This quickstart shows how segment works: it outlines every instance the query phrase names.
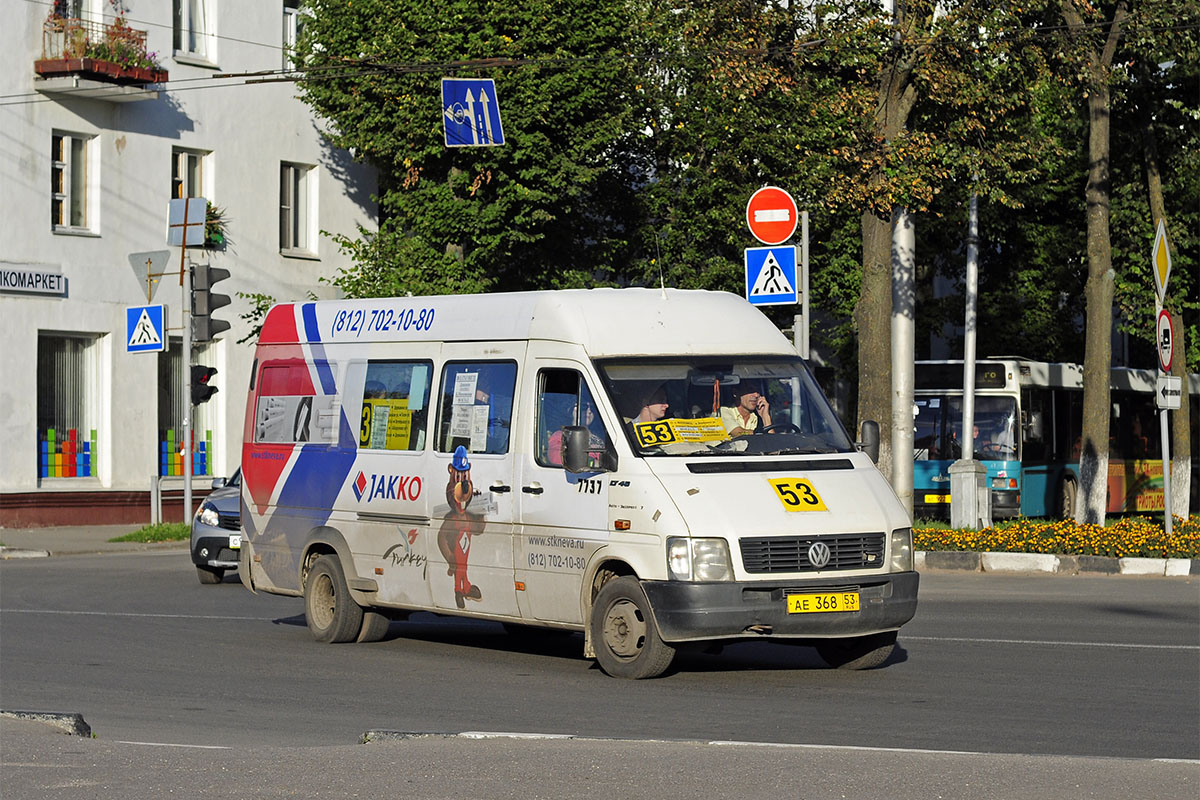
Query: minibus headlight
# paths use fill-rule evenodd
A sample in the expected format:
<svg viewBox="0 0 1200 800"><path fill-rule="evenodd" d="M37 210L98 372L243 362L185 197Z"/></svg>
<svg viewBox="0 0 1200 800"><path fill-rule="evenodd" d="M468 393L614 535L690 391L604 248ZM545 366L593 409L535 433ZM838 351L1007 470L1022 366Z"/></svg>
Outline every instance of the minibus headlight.
<svg viewBox="0 0 1200 800"><path fill-rule="evenodd" d="M914 567L913 557L912 534L912 528L900 528L892 531L890 539L891 565L891 571L912 571Z"/></svg>
<svg viewBox="0 0 1200 800"><path fill-rule="evenodd" d="M219 515L215 507L205 502L198 511L196 515L196 520L205 525L212 527L219 527Z"/></svg>
<svg viewBox="0 0 1200 800"><path fill-rule="evenodd" d="M723 539L715 538L669 538L668 543L668 564L671 578L676 580L693 581L726 581L732 579L732 570L727 542Z"/></svg>

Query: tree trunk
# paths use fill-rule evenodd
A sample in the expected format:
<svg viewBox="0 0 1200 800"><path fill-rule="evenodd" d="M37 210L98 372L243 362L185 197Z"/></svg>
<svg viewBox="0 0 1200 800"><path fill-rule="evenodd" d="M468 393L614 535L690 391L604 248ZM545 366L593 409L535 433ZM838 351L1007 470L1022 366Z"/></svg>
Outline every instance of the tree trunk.
<svg viewBox="0 0 1200 800"><path fill-rule="evenodd" d="M859 430L864 419L880 422L880 449L878 465L887 480L892 481L892 371L891 367L892 265L891 208L883 215L869 208L862 216L862 279L859 298L854 313L858 337L858 367L859 371L858 414ZM916 56L922 48L917 48L902 60L897 52L896 60L883 66L880 77L879 98L874 124L874 133L877 146L887 148L904 134L908 118L917 97L911 80ZM869 183L874 189L885 186L885 177L880 170L870 177Z"/></svg>
<svg viewBox="0 0 1200 800"><path fill-rule="evenodd" d="M1185 350L1185 328L1181 313L1172 313L1172 337L1174 352L1171 374L1181 378L1181 408L1169 414L1171 427L1171 466L1172 515L1186 520L1190 513L1190 500L1192 473L1191 424L1188 378Z"/></svg>
<svg viewBox="0 0 1200 800"><path fill-rule="evenodd" d="M1083 389L1082 450L1080 460L1080 483L1076 519L1078 523L1104 524L1107 504L1110 410L1110 387L1112 316L1114 285L1110 233L1110 102L1109 73L1126 8L1123 1L1117 8L1102 52L1090 51L1088 57L1087 95L1089 114L1089 165L1086 198L1088 276L1085 287L1086 319ZM1063 0L1063 14L1072 31L1078 33L1085 24L1070 0Z"/></svg>
<svg viewBox="0 0 1200 800"><path fill-rule="evenodd" d="M859 390L858 410L859 430L863 420L874 420L880 424L880 450L877 465L890 483L892 468L891 445L891 316L892 312L891 221L868 211L862 215L863 259L860 295L854 314L858 336L858 362Z"/></svg>

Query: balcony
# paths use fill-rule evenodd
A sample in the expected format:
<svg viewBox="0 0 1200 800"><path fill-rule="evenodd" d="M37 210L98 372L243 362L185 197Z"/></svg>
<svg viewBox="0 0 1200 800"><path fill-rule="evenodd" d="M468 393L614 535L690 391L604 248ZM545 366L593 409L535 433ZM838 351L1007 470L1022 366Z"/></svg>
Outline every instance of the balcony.
<svg viewBox="0 0 1200 800"><path fill-rule="evenodd" d="M38 76L34 82L34 88L41 93L105 100L111 102L126 102L158 98L158 92L146 89L147 85L166 82L169 73L159 67L152 54L146 51L146 32L130 28L120 16L111 24L82 19L51 16L43 23L42 58L35 61L34 69Z"/></svg>

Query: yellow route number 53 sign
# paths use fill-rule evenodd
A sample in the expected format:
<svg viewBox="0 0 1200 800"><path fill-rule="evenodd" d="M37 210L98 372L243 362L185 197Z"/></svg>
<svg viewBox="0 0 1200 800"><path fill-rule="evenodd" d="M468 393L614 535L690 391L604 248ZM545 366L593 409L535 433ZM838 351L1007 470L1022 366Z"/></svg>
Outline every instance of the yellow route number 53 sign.
<svg viewBox="0 0 1200 800"><path fill-rule="evenodd" d="M768 481L787 511L829 511L822 499L808 480L796 478L775 478Z"/></svg>

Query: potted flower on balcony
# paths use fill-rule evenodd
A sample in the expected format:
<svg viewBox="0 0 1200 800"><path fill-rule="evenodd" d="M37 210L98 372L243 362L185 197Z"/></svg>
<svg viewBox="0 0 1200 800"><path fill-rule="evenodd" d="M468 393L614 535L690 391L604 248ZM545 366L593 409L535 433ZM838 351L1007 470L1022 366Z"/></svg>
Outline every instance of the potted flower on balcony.
<svg viewBox="0 0 1200 800"><path fill-rule="evenodd" d="M206 213L204 248L212 250L224 250L228 244L226 228L225 210L208 201Z"/></svg>
<svg viewBox="0 0 1200 800"><path fill-rule="evenodd" d="M123 9L117 8L117 15L111 24L61 16L53 11L43 26L43 57L35 62L35 71L44 78L75 74L106 82L131 85L165 82L169 74L158 65L156 53L146 51L146 32L131 28L123 16Z"/></svg>

